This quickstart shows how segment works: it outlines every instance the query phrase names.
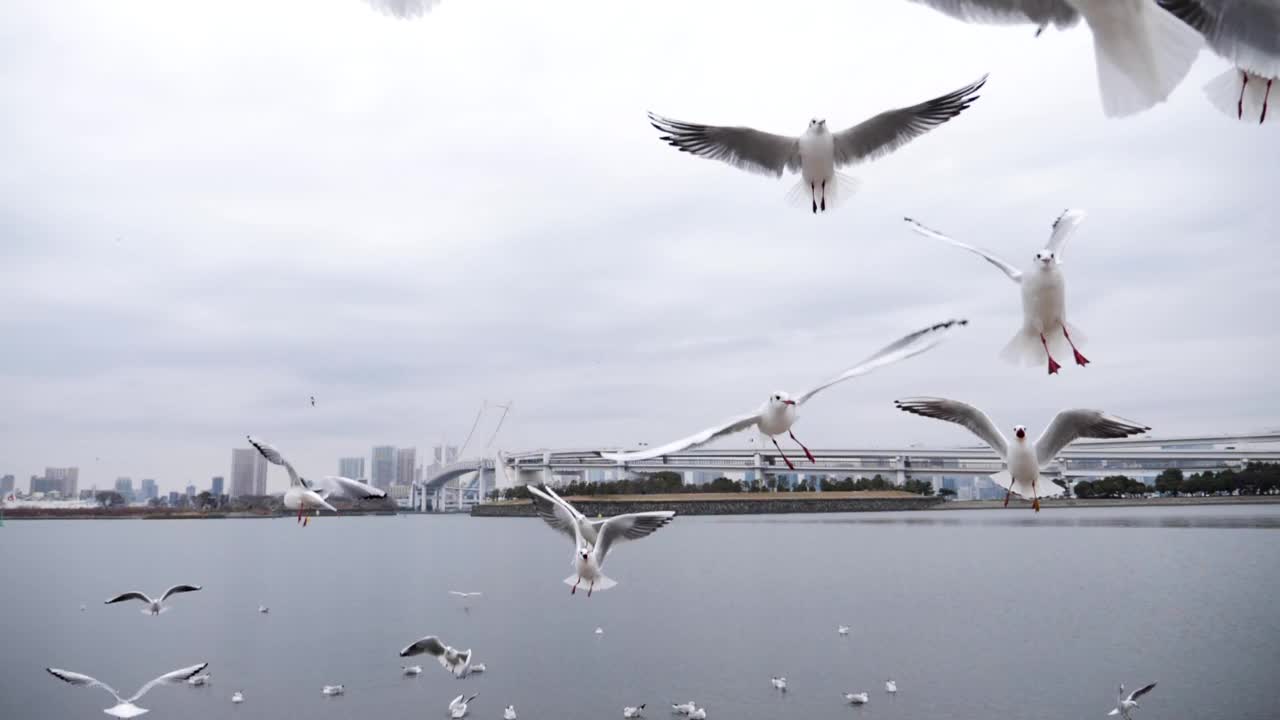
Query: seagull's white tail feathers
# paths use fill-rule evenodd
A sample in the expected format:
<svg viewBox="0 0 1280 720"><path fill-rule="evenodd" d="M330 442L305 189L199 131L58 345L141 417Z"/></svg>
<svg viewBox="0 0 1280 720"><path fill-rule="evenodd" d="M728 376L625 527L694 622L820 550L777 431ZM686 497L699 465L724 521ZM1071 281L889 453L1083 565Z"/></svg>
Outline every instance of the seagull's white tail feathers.
<svg viewBox="0 0 1280 720"><path fill-rule="evenodd" d="M1280 122L1280 79L1271 79L1250 73L1239 68L1232 68L1216 77L1204 86L1203 90L1211 105L1230 117L1251 123L1272 122ZM1269 106L1274 100L1275 104L1263 115L1264 106ZM1268 89L1268 80L1272 83Z"/></svg>
<svg viewBox="0 0 1280 720"><path fill-rule="evenodd" d="M1081 9L1093 33L1098 78L1104 112L1109 117L1126 116L1145 110L1165 100L1186 75L1203 45L1203 39L1195 30L1153 2L1108 2L1081 3Z"/></svg>
<svg viewBox="0 0 1280 720"><path fill-rule="evenodd" d="M1120 714L1120 712L1118 708L1113 708L1108 714L1107 712L1107 716L1115 716Z"/></svg>
<svg viewBox="0 0 1280 720"><path fill-rule="evenodd" d="M1013 479L1011 475L1007 470L1004 470L991 476L991 481L1000 487L1007 490L1011 489L1013 483Z"/></svg>
<svg viewBox="0 0 1280 720"><path fill-rule="evenodd" d="M1000 357L1007 362L1017 365L1032 366L1039 364L1045 364L1047 360L1038 332L1031 328L1023 326L1013 337L1000 352Z"/></svg>
<svg viewBox="0 0 1280 720"><path fill-rule="evenodd" d="M826 208L830 210L840 206L849 197L855 194L860 188L861 182L858 178L838 172L834 172L834 187L828 187L826 191ZM797 182L788 192L785 197L786 202L794 207L809 210L813 208L814 196L809 184L801 177Z"/></svg>
<svg viewBox="0 0 1280 720"><path fill-rule="evenodd" d="M579 577L576 573L565 578L563 582L570 586L577 585L580 591L599 591L611 589L617 585L617 582L603 575L598 575L595 580L593 585L588 581L584 579L580 581Z"/></svg>

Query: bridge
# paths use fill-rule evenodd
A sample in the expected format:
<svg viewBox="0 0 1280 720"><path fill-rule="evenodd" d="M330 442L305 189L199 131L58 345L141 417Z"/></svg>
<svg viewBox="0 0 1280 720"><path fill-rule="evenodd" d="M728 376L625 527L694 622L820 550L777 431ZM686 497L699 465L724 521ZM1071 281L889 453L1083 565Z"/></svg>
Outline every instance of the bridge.
<svg viewBox="0 0 1280 720"><path fill-rule="evenodd" d="M688 450L649 460L619 464L601 457L601 452L617 452L616 448L546 449L495 454L490 457L461 460L445 467L414 489L419 509L461 510L486 499L490 491L525 484L609 481L659 472L676 472L684 476L685 482L702 482L721 476L744 481L774 479L785 485L817 480L881 476L900 485L908 479L928 480L938 488L949 482L970 483L972 478L986 478L1003 469L998 457L987 447L929 448L913 446L897 448L812 449L817 462L809 463L800 452L789 456L796 468L790 469L776 451L766 452L756 448ZM1076 442L1064 449L1045 470L1046 478L1072 482L1122 474L1149 483L1164 469L1177 468L1188 474L1242 467L1246 462L1280 462L1280 432L1246 434L1132 438L1121 440Z"/></svg>

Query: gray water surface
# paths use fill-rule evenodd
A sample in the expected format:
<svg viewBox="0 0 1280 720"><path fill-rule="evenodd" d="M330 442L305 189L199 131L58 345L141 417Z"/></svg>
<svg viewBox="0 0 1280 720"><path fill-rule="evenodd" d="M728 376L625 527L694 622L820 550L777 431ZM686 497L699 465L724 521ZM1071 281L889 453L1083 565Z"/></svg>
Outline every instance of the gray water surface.
<svg viewBox="0 0 1280 720"><path fill-rule="evenodd" d="M0 718L95 718L113 702L102 689L69 687L43 672L47 665L91 674L127 694L159 673L207 660L214 680L209 688L156 688L139 703L155 718L446 718L447 701L463 691L479 693L470 717L495 720L514 702L522 720L620 718L622 706L649 703L648 718L669 719L669 702L695 700L713 718L1102 718L1113 705L1114 685L1160 681L1137 716L1144 719L1277 718L1275 678L1280 675L1280 506L976 511L679 519L647 540L615 546L606 570L621 585L589 598L568 594L570 542L536 520L430 516L321 518L303 530L290 519L189 521L8 521L0 533ZM489 672L458 681L424 657L422 677L402 678L397 650L426 633L473 651ZM103 599L131 588L156 593L177 582L203 584L203 591L177 597L164 616L144 616L138 604L104 606ZM469 612L446 593L449 589L484 591ZM844 705L840 692L867 690L872 698L866 707ZM321 685L345 683L346 697L325 698ZM789 677L785 697L769 686L773 674ZM899 683L896 698L883 692L889 676ZM228 700L237 689L247 697L238 707ZM853 626L848 638L835 633L840 622Z"/></svg>

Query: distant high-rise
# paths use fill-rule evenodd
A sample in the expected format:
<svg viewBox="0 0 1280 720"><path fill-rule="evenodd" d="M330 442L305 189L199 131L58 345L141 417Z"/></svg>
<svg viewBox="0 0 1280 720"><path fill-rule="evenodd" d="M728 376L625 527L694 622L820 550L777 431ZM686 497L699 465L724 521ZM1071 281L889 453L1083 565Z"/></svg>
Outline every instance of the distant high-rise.
<svg viewBox="0 0 1280 720"><path fill-rule="evenodd" d="M416 448L401 448L396 451L396 474L395 485L408 485L412 483L414 479L414 472L416 465Z"/></svg>
<svg viewBox="0 0 1280 720"><path fill-rule="evenodd" d="M194 498L196 494L196 488L194 484L190 484L186 486L185 493L188 498Z"/></svg>
<svg viewBox="0 0 1280 720"><path fill-rule="evenodd" d="M159 493L156 480L148 478L141 481L140 490L140 499L145 502L159 497Z"/></svg>
<svg viewBox="0 0 1280 720"><path fill-rule="evenodd" d="M58 468L46 467L45 479L52 482L56 485L53 489L61 492L62 496L68 498L77 496L78 490L78 468L74 467L62 468Z"/></svg>
<svg viewBox="0 0 1280 720"><path fill-rule="evenodd" d="M358 480L362 480L366 478L365 471L365 459L362 457L350 457L339 459L339 475L345 477Z"/></svg>
<svg viewBox="0 0 1280 720"><path fill-rule="evenodd" d="M376 488L387 490L395 483L396 469L396 448L392 446L377 446L372 449L371 468L371 482Z"/></svg>
<svg viewBox="0 0 1280 720"><path fill-rule="evenodd" d="M7 474L0 478L0 495L7 495L15 490L15 477L11 474Z"/></svg>
<svg viewBox="0 0 1280 720"><path fill-rule="evenodd" d="M118 477L115 482L115 491L121 495L127 502L133 502L134 498L134 493L132 481L130 477Z"/></svg>
<svg viewBox="0 0 1280 720"><path fill-rule="evenodd" d="M458 447L450 445L438 445L433 447L433 457L435 465L447 465L456 462L458 458Z"/></svg>
<svg viewBox="0 0 1280 720"><path fill-rule="evenodd" d="M168 504L171 506L175 506L179 505L182 496L176 491L170 491L168 497Z"/></svg>
<svg viewBox="0 0 1280 720"><path fill-rule="evenodd" d="M266 494L266 461L255 448L237 448L232 450L232 464L230 476L230 493L231 497Z"/></svg>
<svg viewBox="0 0 1280 720"><path fill-rule="evenodd" d="M53 480L40 476L32 475L30 478L29 492L32 494L47 494L53 492L61 492L61 481Z"/></svg>
<svg viewBox="0 0 1280 720"><path fill-rule="evenodd" d="M216 498L223 494L224 486L224 476L214 476L211 481L210 494Z"/></svg>

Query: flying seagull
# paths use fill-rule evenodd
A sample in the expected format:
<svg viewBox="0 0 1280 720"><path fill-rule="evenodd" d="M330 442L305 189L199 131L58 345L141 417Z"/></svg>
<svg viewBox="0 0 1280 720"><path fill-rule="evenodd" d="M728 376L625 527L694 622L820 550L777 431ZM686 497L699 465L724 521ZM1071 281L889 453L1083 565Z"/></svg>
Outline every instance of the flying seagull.
<svg viewBox="0 0 1280 720"><path fill-rule="evenodd" d="M977 92L987 80L985 74L981 79L960 89L913 106L885 111L861 123L835 133L829 130L824 119L811 119L805 133L798 137L771 134L747 127L710 126L673 120L651 112L647 115L652 125L663 134L660 139L684 152L725 162L747 171L780 177L784 171L801 173L801 179L787 197L795 203L809 198L812 212L826 211L828 203L834 207L846 196L856 190L857 180L837 173L837 168L872 160L888 154L958 115L978 98Z"/></svg>
<svg viewBox="0 0 1280 720"><path fill-rule="evenodd" d="M464 699L463 695L457 696L448 706L451 718L457 719L462 718L468 713L468 704L478 697L478 692Z"/></svg>
<svg viewBox="0 0 1280 720"><path fill-rule="evenodd" d="M437 636L431 635L419 639L399 652L399 657L408 657L426 654L434 656L442 667L460 679L466 677L470 672L472 653L470 649L460 651L441 642Z"/></svg>
<svg viewBox="0 0 1280 720"><path fill-rule="evenodd" d="M1033 500L1033 508L1037 513L1040 508L1039 498L1059 495L1065 489L1054 482L1045 487L1037 485L1041 469L1051 463L1064 448L1078 438L1116 439L1148 432L1151 428L1097 410L1079 409L1064 410L1058 413L1034 445L1029 443L1025 426L1014 426L1015 442L1011 446L985 413L973 406L962 402L933 397L915 397L895 401L896 407L906 412L956 423L968 429L992 448L1006 464L1007 470L992 476L992 480L1007 490L1004 505L1008 504L1010 493Z"/></svg>
<svg viewBox="0 0 1280 720"><path fill-rule="evenodd" d="M337 476L326 476L318 480L309 480L298 475L292 466L275 447L251 436L247 436L249 443L261 453L270 463L284 466L290 478L290 486L283 496L284 505L287 509L299 511L297 519L306 527L310 516L304 517L304 511L313 509L318 511L323 508L336 513L336 509L326 501L329 496L336 493L364 499L386 497L385 491L348 478Z"/></svg>
<svg viewBox="0 0 1280 720"><path fill-rule="evenodd" d="M503 720L517 720L517 713L515 709L514 705L509 705L504 709Z"/></svg>
<svg viewBox="0 0 1280 720"><path fill-rule="evenodd" d="M141 592L137 591L126 592L105 601L104 604L111 604L131 600L138 600L146 604L141 612L155 616L167 611L169 607L163 603L171 596L182 593L193 592L201 590L201 586L183 584L170 587L158 598L152 598Z"/></svg>
<svg viewBox="0 0 1280 720"><path fill-rule="evenodd" d="M1275 81L1280 75L1280 3L1275 0L1157 0L1158 4L1200 33L1214 52L1231 62L1235 67L1219 76L1205 86L1205 92L1213 105L1229 115L1252 121L1256 116L1260 125L1267 120L1269 98ZM1271 117L1274 123L1278 114L1272 113Z"/></svg>
<svg viewBox="0 0 1280 720"><path fill-rule="evenodd" d="M1127 116L1150 108L1166 100L1188 72L1204 42L1151 0L912 0L967 22L1012 24L1029 23L1038 26L1037 36L1048 24L1060 28L1072 27L1082 17L1093 34L1096 68L1104 113L1109 117Z"/></svg>
<svg viewBox="0 0 1280 720"><path fill-rule="evenodd" d="M1059 334L1067 341L1078 365L1085 366L1090 362L1078 349L1077 344L1084 341L1083 333L1067 323L1065 307L1065 279L1060 269L1063 246L1086 215L1083 211L1067 209L1055 220L1046 246L1037 252L1030 268L1025 273L987 250L952 239L909 218L904 218L914 232L951 244L977 254L999 269L1014 282L1020 285L1023 310L1023 326L1001 352L1001 356L1012 362L1031 365L1043 363L1047 357L1049 374L1057 374L1061 367L1050 350L1050 342L1060 346Z"/></svg>
<svg viewBox="0 0 1280 720"><path fill-rule="evenodd" d="M378 12L400 19L414 19L423 16L442 0L365 0Z"/></svg>
<svg viewBox="0 0 1280 720"><path fill-rule="evenodd" d="M530 485L529 491L555 507L550 516L542 515L548 525L573 539L575 547L572 563L575 572L564 580L574 594L582 582L588 583L587 594L589 598L595 589L606 590L618 584L603 574L602 566L614 543L646 537L669 523L676 516L674 511L655 511L618 515L599 521L587 521L579 511L549 488L544 491ZM584 526L591 527L591 540L583 531ZM597 627L596 634L602 634L602 629Z"/></svg>
<svg viewBox="0 0 1280 720"><path fill-rule="evenodd" d="M86 675L56 668L46 668L47 672L61 680L75 686L86 687L101 687L112 695L118 704L103 711L107 714L122 719L134 718L150 711L133 704L152 689L159 685L181 685L190 678L198 674L208 666L207 662L164 674L146 683L133 695L127 699L121 698L118 692L106 684Z"/></svg>
<svg viewBox="0 0 1280 720"><path fill-rule="evenodd" d="M642 717L643 711L646 705L642 703L638 706L633 707L629 706L624 707L623 712L623 717L629 719Z"/></svg>
<svg viewBox="0 0 1280 720"><path fill-rule="evenodd" d="M799 445L809 460L816 463L814 456L794 435L791 429L798 417L797 409L818 393L836 384L919 354L937 345L955 328L967 325L967 320L948 320L911 333L886 346L855 366L795 397L785 392L775 392L754 412L738 416L689 436L660 446L627 452L600 452L602 457L620 464L655 458L700 446L722 437L754 427L762 434L770 438L788 467L794 470L795 466L779 446L775 436L786 433Z"/></svg>
<svg viewBox="0 0 1280 720"><path fill-rule="evenodd" d="M1117 707L1108 712L1108 716L1120 715L1126 720L1130 720L1131 717L1130 712L1135 709L1139 709L1139 705L1137 699L1149 692L1155 687L1157 683L1152 683L1134 691L1126 697L1123 683L1118 687Z"/></svg>

